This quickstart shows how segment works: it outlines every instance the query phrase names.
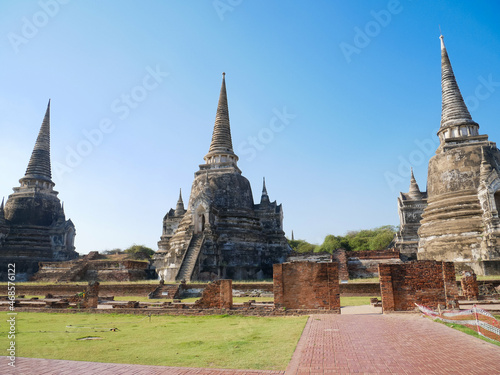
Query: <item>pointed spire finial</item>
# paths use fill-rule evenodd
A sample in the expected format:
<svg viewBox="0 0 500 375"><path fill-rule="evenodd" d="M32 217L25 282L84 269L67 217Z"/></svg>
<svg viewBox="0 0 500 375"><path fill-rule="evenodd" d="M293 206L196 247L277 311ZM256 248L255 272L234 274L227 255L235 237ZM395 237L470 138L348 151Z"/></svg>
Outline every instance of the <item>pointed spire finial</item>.
<svg viewBox="0 0 500 375"><path fill-rule="evenodd" d="M24 178L34 178L51 182L51 173L50 150L50 98L49 100L45 115L36 141L28 166Z"/></svg>
<svg viewBox="0 0 500 375"><path fill-rule="evenodd" d="M459 88L445 47L443 35L440 36L441 46L441 68L442 78L441 82L442 86L442 102L441 129L452 126L469 125L480 127L477 123L473 121L465 103ZM458 133L454 136L461 136Z"/></svg>
<svg viewBox="0 0 500 375"><path fill-rule="evenodd" d="M420 199L422 198L422 194L416 181L416 180L414 176L413 169L411 166L411 178L409 192L410 197L414 199Z"/></svg>
<svg viewBox="0 0 500 375"><path fill-rule="evenodd" d="M231 136L227 97L225 78L225 71L223 74L222 82L216 116L212 139L209 150L209 153L218 152L233 154L232 140Z"/></svg>
<svg viewBox="0 0 500 375"><path fill-rule="evenodd" d="M182 192L180 188L179 197L176 205L175 214L176 216L183 215L185 211L184 204L182 198Z"/></svg>
<svg viewBox="0 0 500 375"><path fill-rule="evenodd" d="M267 191L265 181L265 176L263 179L263 186L261 198L260 204L269 204L270 202L270 200Z"/></svg>

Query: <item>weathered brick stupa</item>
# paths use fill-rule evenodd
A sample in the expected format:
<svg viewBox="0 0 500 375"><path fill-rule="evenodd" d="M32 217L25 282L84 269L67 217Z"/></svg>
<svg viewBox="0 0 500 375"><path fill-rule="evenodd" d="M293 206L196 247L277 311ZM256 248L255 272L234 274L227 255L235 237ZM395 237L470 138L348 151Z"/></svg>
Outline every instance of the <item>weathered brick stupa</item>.
<svg viewBox="0 0 500 375"><path fill-rule="evenodd" d="M45 261L60 261L78 258L74 245L75 227L71 220L65 220L64 209L57 196L58 192L53 190L55 185L51 178L50 145L50 100L24 177L20 179L20 187L13 188L14 193L9 196L5 204L3 200L0 206L0 264L4 265L0 271L0 280L7 281L7 264L15 263L15 275L16 281L25 281L38 270L38 262Z"/></svg>
<svg viewBox="0 0 500 375"><path fill-rule="evenodd" d="M408 201L419 207L413 211L417 217L424 205L418 232L418 259L425 260L454 261L457 270L471 268L478 274L500 274L500 225L498 208L500 207L500 153L495 143L488 140L488 135L479 135L479 125L473 121L464 101L456 81L443 40L441 35L442 97L442 108L441 125L437 134L440 141L436 154L429 162L426 193L417 194L416 190L411 188ZM407 248L413 246L413 238L403 236L398 245ZM415 227L402 222L401 233L414 232ZM409 203L400 207L400 217L404 216Z"/></svg>
<svg viewBox="0 0 500 375"><path fill-rule="evenodd" d="M237 280L272 278L272 265L284 261L290 249L282 227L283 214L282 206L270 201L264 184L260 204L254 204L250 183L242 174L237 165L238 156L233 152L224 72L211 144L208 153L204 158L205 164L200 165L195 176L188 205L185 210L181 194L175 209L171 209L163 218L163 231L158 245L159 249L154 258L154 264L161 280L170 281L206 280L220 278L239 279Z"/></svg>

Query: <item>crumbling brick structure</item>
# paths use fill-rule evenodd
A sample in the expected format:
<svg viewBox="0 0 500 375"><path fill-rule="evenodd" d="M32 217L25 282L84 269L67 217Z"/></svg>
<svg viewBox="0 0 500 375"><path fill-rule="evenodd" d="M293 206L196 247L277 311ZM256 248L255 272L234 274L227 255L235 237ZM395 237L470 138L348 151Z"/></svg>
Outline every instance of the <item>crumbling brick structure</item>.
<svg viewBox="0 0 500 375"><path fill-rule="evenodd" d="M464 297L468 300L477 300L479 296L479 287L477 281L476 274L472 271L464 271L461 280L461 286Z"/></svg>
<svg viewBox="0 0 500 375"><path fill-rule="evenodd" d="M349 279L349 274L347 262L347 258L346 251L343 249L338 249L333 252L332 257L332 261L337 262L339 267L339 280L342 281L346 281L346 283Z"/></svg>
<svg viewBox="0 0 500 375"><path fill-rule="evenodd" d="M455 278L455 270L453 262L429 261L414 261L409 263L399 264L379 264L379 270L383 312L400 311L411 311L416 308L415 303L421 304L431 308L438 308L438 306L449 308L458 307L458 290Z"/></svg>
<svg viewBox="0 0 500 375"><path fill-rule="evenodd" d="M330 263L298 262L293 263L273 264L274 298L275 307L279 308L294 309L321 309L332 310L332 312L340 313L340 293L338 264L336 262Z"/></svg>
<svg viewBox="0 0 500 375"><path fill-rule="evenodd" d="M84 299L84 307L89 308L89 307L96 308L97 308L99 295L99 282L95 281L96 282L89 282L89 283L86 289Z"/></svg>
<svg viewBox="0 0 500 375"><path fill-rule="evenodd" d="M209 308L226 309L230 309L233 307L232 292L232 279L221 279L213 282L207 285L203 292L202 296L200 300L196 301L195 306L199 308Z"/></svg>

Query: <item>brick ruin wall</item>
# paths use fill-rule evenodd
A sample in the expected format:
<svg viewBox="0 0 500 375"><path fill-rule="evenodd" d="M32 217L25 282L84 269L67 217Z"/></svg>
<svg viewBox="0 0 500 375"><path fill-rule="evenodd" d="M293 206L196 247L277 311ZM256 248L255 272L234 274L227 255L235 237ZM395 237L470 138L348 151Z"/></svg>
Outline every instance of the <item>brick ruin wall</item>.
<svg viewBox="0 0 500 375"><path fill-rule="evenodd" d="M347 258L346 251L342 249L340 249L333 252L332 257L332 261L336 261L338 265L339 275L339 280L342 281L348 281L349 279L349 274Z"/></svg>
<svg viewBox="0 0 500 375"><path fill-rule="evenodd" d="M208 309L212 308L221 309L230 309L233 307L232 286L232 280L228 279L222 279L209 283L204 289L200 300L196 301L195 306L197 308Z"/></svg>
<svg viewBox="0 0 500 375"><path fill-rule="evenodd" d="M315 262L297 262L277 264L273 264L274 298L275 308L296 309L322 309L329 310L333 312L340 313L340 293L338 267L338 263L316 263Z"/></svg>
<svg viewBox="0 0 500 375"><path fill-rule="evenodd" d="M339 263L339 279L342 281L359 278L369 278L378 277L378 264L392 264L401 263L399 250L395 249L372 251L347 251L343 249L339 249L331 253L292 253L287 259L288 262L308 261L317 262L329 262L333 261Z"/></svg>
<svg viewBox="0 0 500 375"><path fill-rule="evenodd" d="M376 259L380 260L385 259L400 259L400 254L399 250L395 249L391 249L389 250L378 250L374 251L370 250L356 251L346 251L346 255L349 259L349 257L355 257L361 259Z"/></svg>
<svg viewBox="0 0 500 375"><path fill-rule="evenodd" d="M346 251L347 265L350 279L363 278L371 278L379 276L379 264L396 264L401 263L399 250L392 250L370 251L369 250L363 251Z"/></svg>
<svg viewBox="0 0 500 375"><path fill-rule="evenodd" d="M86 288L86 284L52 284L48 285L24 284L16 284L16 291L18 295L40 295L44 296L49 293L55 295L71 295L82 292ZM105 297L114 296L147 296L158 288L159 284L118 284L100 284L100 295ZM380 285L377 283L353 283L349 284L340 284L340 294L344 296L380 296ZM271 295L273 294L273 283L258 283L254 284L248 283L233 283L232 285L234 294L254 291ZM179 298L184 298L188 296L200 297L207 284L188 284L182 288ZM176 288L181 284L165 284L165 286L171 285Z"/></svg>
<svg viewBox="0 0 500 375"><path fill-rule="evenodd" d="M463 296L468 300L477 300L479 297L479 286L477 280L476 274L471 271L465 271L461 279L461 285Z"/></svg>
<svg viewBox="0 0 500 375"><path fill-rule="evenodd" d="M458 290L455 275L455 269L452 262L429 261L414 261L409 263L399 264L379 264L379 270L383 312L402 311L412 311L416 309L415 303L421 304L427 307L436 309L439 305L444 308L452 308L458 306Z"/></svg>

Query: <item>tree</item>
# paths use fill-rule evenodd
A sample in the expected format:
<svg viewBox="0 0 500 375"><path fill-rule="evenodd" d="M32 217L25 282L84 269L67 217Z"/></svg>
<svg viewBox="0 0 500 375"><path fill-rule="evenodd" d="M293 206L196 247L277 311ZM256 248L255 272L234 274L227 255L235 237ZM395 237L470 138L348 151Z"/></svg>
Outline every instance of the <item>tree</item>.
<svg viewBox="0 0 500 375"><path fill-rule="evenodd" d="M323 244L322 244L315 250L318 252L327 252L331 253L336 250L342 248L348 250L350 249L348 239L347 241L346 237L341 236L327 235L324 240Z"/></svg>
<svg viewBox="0 0 500 375"><path fill-rule="evenodd" d="M135 245L135 244L130 247L124 251L125 253L130 255L133 259L144 260L150 259L153 255L154 255L155 251L143 245Z"/></svg>
<svg viewBox="0 0 500 375"><path fill-rule="evenodd" d="M324 252L332 252L340 248L352 251L375 250L381 250L387 248L392 241L397 230L394 226L387 225L376 228L367 230L351 231L347 232L345 236L327 235L322 245L317 248L317 251Z"/></svg>
<svg viewBox="0 0 500 375"><path fill-rule="evenodd" d="M313 252L317 246L318 245L311 244L303 240L288 240L289 244L292 249L296 252L302 253L309 252Z"/></svg>

